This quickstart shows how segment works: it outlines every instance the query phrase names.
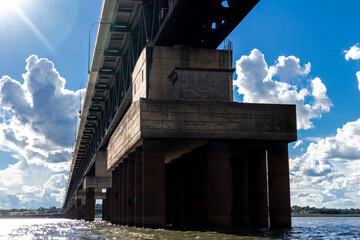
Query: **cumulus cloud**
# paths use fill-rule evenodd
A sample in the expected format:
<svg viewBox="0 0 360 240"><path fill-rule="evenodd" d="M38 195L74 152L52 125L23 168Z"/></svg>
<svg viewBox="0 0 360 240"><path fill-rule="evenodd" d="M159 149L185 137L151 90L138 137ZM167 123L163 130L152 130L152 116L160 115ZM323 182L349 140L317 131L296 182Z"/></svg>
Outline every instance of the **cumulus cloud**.
<svg viewBox="0 0 360 240"><path fill-rule="evenodd" d="M45 207L56 206L60 207L62 203L64 193L67 181L67 176L63 173L56 173L45 166L29 164L25 161L18 161L16 164L12 165L5 169L0 171L0 209L9 208L37 208L41 206Z"/></svg>
<svg viewBox="0 0 360 240"><path fill-rule="evenodd" d="M298 205L308 205L307 202L315 201L319 206L338 207L360 207L360 198L359 194L360 190L360 119L355 121L346 123L343 127L338 129L335 136L323 138L309 144L306 153L290 160L291 184L293 192L292 203Z"/></svg>
<svg viewBox="0 0 360 240"><path fill-rule="evenodd" d="M26 61L26 73L22 75L23 83L4 75L0 80L0 151L11 152L13 157L19 161L15 164L10 166L6 169L0 171L0 190L6 190L7 194L17 197L20 206L29 206L53 201L52 206L56 202L61 203L63 191L58 188L54 189L50 185L57 184L57 179L64 177L63 172L68 170L74 138L74 127L78 118L77 114L79 107L80 90L75 92L65 88L66 80L62 78L52 62L47 59L32 55ZM63 189L67 183L63 178L64 184ZM14 197L7 197L3 201Z"/></svg>
<svg viewBox="0 0 360 240"><path fill-rule="evenodd" d="M264 54L256 48L247 56L242 56L236 63L236 70L237 78L234 82L234 87L236 87L238 94L242 96L244 102L265 103L296 104L297 108L297 125L298 129L308 129L313 127L312 119L321 117L323 112L329 112L332 105L331 99L327 96L327 90L321 79L317 77L313 79L306 79L311 69L311 63L300 66L300 60L294 56L280 56L275 64L269 67L265 60Z"/></svg>
<svg viewBox="0 0 360 240"><path fill-rule="evenodd" d="M345 55L345 58L348 62L350 59L355 60L359 60L360 58L360 49L358 45L359 44L356 44L353 46L348 50L346 50L344 51ZM358 82L358 88L360 91L360 72L359 70L356 74L356 75Z"/></svg>
<svg viewBox="0 0 360 240"><path fill-rule="evenodd" d="M360 49L358 45L359 44L357 44L353 46L348 50L346 50L344 51L345 55L345 58L348 62L350 59L355 60L359 60L360 58Z"/></svg>

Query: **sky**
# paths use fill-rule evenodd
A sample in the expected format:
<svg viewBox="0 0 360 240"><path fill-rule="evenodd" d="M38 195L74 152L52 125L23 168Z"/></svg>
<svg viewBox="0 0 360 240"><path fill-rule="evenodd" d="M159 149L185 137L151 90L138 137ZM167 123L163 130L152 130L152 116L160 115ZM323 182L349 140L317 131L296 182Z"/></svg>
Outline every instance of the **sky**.
<svg viewBox="0 0 360 240"><path fill-rule="evenodd" d="M233 42L234 90L234 100L239 102L284 103L297 104L298 141L289 144L289 156L292 205L321 207L360 208L360 104L360 32L358 28L360 1L354 0L310 1L262 0L227 38ZM65 190L80 106L87 80L89 37L89 27L99 20L102 0L12 0L10 5L8 0L0 0L0 209L18 208L61 207ZM92 50L96 34L97 24L91 29L90 46Z"/></svg>

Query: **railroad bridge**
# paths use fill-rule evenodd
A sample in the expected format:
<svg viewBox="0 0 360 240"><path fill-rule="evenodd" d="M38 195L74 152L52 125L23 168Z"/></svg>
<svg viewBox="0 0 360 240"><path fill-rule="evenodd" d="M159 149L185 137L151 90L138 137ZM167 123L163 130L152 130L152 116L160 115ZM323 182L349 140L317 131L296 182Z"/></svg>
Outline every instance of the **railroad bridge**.
<svg viewBox="0 0 360 240"><path fill-rule="evenodd" d="M288 143L297 140L295 105L257 104L233 103L233 84L232 49L230 44L223 50L216 49L256 4L259 0L138 0L104 0L96 40L72 161L63 207L64 215L69 218L93 221L95 200L103 198L103 219L122 225L153 227L177 226L192 227L291 227L288 152Z"/></svg>

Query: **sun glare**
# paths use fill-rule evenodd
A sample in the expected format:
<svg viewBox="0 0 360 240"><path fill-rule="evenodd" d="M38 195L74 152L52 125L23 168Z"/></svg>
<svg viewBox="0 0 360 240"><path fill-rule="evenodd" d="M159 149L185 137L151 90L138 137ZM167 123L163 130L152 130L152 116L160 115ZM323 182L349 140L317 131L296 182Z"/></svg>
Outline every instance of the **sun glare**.
<svg viewBox="0 0 360 240"><path fill-rule="evenodd" d="M16 9L23 8L23 5L30 0L0 0L0 18L4 16L9 14L9 15L13 14L13 10Z"/></svg>

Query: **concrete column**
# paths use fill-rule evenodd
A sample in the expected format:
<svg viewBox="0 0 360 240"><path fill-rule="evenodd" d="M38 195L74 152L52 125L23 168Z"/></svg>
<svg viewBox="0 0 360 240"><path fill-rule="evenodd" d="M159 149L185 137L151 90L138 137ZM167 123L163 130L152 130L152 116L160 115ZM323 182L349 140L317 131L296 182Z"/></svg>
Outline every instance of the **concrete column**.
<svg viewBox="0 0 360 240"><path fill-rule="evenodd" d="M122 179L123 171L123 164L120 164L118 168L118 172L117 176L118 180L118 184L116 187L116 188L118 192L118 198L116 203L117 207L117 214L118 218L117 223L121 225L125 223L122 222L124 222L122 214L123 212L123 193L122 189L123 177Z"/></svg>
<svg viewBox="0 0 360 240"><path fill-rule="evenodd" d="M116 188L115 181L115 170L113 170L112 173L112 183L111 200L111 212L110 221L113 225L115 222L115 206L114 208L115 202L115 186Z"/></svg>
<svg viewBox="0 0 360 240"><path fill-rule="evenodd" d="M82 208L81 219L85 219L85 212L86 206L84 202L83 200L81 208L81 210Z"/></svg>
<svg viewBox="0 0 360 240"><path fill-rule="evenodd" d="M191 155L191 162L193 166L193 197L194 225L195 227L199 226L204 228L207 224L208 203L207 198L208 194L207 171L207 154L205 149L201 149L199 150L195 150Z"/></svg>
<svg viewBox="0 0 360 240"><path fill-rule="evenodd" d="M142 167L143 173L143 206L144 222L144 226L149 227L164 227L166 219L165 212L165 167L164 158L165 158L163 142L159 140L151 140L145 139L143 142Z"/></svg>
<svg viewBox="0 0 360 240"><path fill-rule="evenodd" d="M94 221L95 213L95 193L94 188L90 188L86 189L86 198L85 203L86 207L85 212L85 220L88 221Z"/></svg>
<svg viewBox="0 0 360 240"><path fill-rule="evenodd" d="M290 196L289 173L288 150L287 143L280 143L273 144L268 150L268 170L269 192L269 204L270 226L272 228L291 228L291 213Z"/></svg>
<svg viewBox="0 0 360 240"><path fill-rule="evenodd" d="M76 210L75 207L76 209L76 204L73 204L70 211L70 219L76 219Z"/></svg>
<svg viewBox="0 0 360 240"><path fill-rule="evenodd" d="M233 222L234 226L239 227L249 227L249 212L248 189L248 161L246 157L242 156L237 156L233 159L232 166L232 174L233 182L232 186L233 198Z"/></svg>
<svg viewBox="0 0 360 240"><path fill-rule="evenodd" d="M228 143L219 141L212 141L207 144L207 164L208 186L208 221L209 225L219 227L230 227L231 220L230 217L231 204L230 195L230 177L229 154L229 147Z"/></svg>
<svg viewBox="0 0 360 240"><path fill-rule="evenodd" d="M181 225L182 211L182 182L181 180L182 178L181 159L177 159L168 164L172 165L166 168L170 171L168 175L169 175L168 179L171 178L171 184L172 185L168 186L168 191L170 191L169 200L171 203L170 209L171 208L169 223L173 226L179 226Z"/></svg>
<svg viewBox="0 0 360 240"><path fill-rule="evenodd" d="M113 188L107 188L106 191L106 199L103 200L103 208L102 219L108 221L111 219L112 210L111 207L111 189Z"/></svg>
<svg viewBox="0 0 360 240"><path fill-rule="evenodd" d="M76 202L76 219L79 220L81 219L82 211L81 206L82 204L81 199L77 199Z"/></svg>
<svg viewBox="0 0 360 240"><path fill-rule="evenodd" d="M127 211L127 217L128 225L130 226L134 226L134 208L135 188L135 153L132 153L128 155L128 160L127 179L128 186L127 189L127 202L128 206Z"/></svg>
<svg viewBox="0 0 360 240"><path fill-rule="evenodd" d="M114 181L114 197L113 214L113 224L119 224L119 216L118 212L119 204L118 206L119 196L118 185L120 184L119 181L119 167L116 167L114 173L113 177Z"/></svg>
<svg viewBox="0 0 360 240"><path fill-rule="evenodd" d="M128 224L127 213L128 206L127 199L128 201L127 192L127 175L128 163L127 165L128 160L124 158L123 162L122 167L123 165L122 178L122 216L122 223L123 225L127 225Z"/></svg>
<svg viewBox="0 0 360 240"><path fill-rule="evenodd" d="M248 189L249 193L249 223L251 227L268 228L268 213L267 190L267 182L266 159L266 151L261 149L254 152L249 153L248 160L248 173L249 185Z"/></svg>
<svg viewBox="0 0 360 240"><path fill-rule="evenodd" d="M181 225L185 227L192 227L193 225L193 217L194 213L193 208L193 173L192 169L193 169L192 163L189 154L185 154L180 160L181 168L180 167L181 175Z"/></svg>
<svg viewBox="0 0 360 240"><path fill-rule="evenodd" d="M134 205L135 216L134 220L135 222L135 226L139 226L137 227L143 226L143 222L142 197L142 147L138 147L135 151L135 207Z"/></svg>
<svg viewBox="0 0 360 240"><path fill-rule="evenodd" d="M107 199L102 199L102 220L106 221L107 219L108 212L108 208Z"/></svg>

